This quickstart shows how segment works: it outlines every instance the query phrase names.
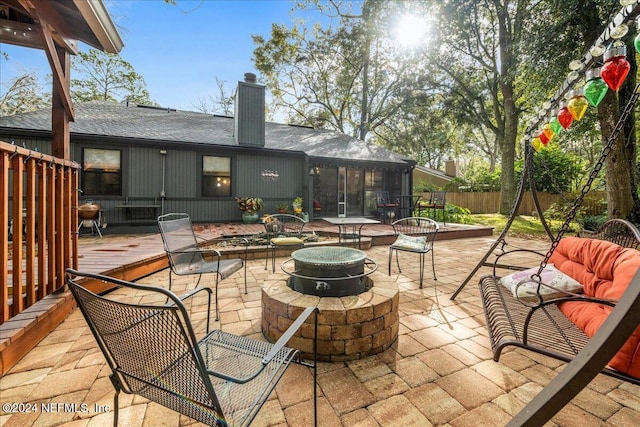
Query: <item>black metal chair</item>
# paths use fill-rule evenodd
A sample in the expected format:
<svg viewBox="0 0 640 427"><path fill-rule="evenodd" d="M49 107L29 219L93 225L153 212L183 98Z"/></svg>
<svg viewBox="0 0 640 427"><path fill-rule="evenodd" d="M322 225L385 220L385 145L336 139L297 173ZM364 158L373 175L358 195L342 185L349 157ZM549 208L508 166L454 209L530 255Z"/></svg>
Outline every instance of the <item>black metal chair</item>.
<svg viewBox="0 0 640 427"><path fill-rule="evenodd" d="M397 214L396 210L398 209L399 205L396 201L392 200L390 196L388 191L377 191L376 194L376 205L379 214L383 223L391 223L393 219Z"/></svg>
<svg viewBox="0 0 640 427"><path fill-rule="evenodd" d="M304 247L303 233L303 229L306 223L303 219L294 215L286 214L274 214L266 216L263 220L266 235L267 245L267 256L265 262L265 271L268 267L269 253L271 253L272 267L272 271L275 272L275 256L277 248L300 248Z"/></svg>
<svg viewBox="0 0 640 427"><path fill-rule="evenodd" d="M401 272L398 256L399 251L418 253L420 257L420 288L422 288L424 271L424 258L426 253L431 252L432 264L434 280L437 280L435 269L433 249L434 243L439 226L435 221L428 218L418 217L412 217L398 220L392 223L396 239L391 245L389 250L388 267L389 275L391 275L392 254L395 250L396 256L396 261L400 274Z"/></svg>
<svg viewBox="0 0 640 427"><path fill-rule="evenodd" d="M315 351L317 342L317 317L315 318L314 365L304 362L299 351L285 346L287 342L317 308L307 307L275 344L214 330L198 340L183 301L172 292L163 288L132 283L96 274L83 273L67 268L66 281L111 370L110 379L115 389L114 402L114 427L118 421L118 397L120 392L136 394L208 425L217 426L249 426L292 361L314 367L314 419L317 405L315 389L317 376ZM140 304L125 302L122 298L111 297L112 293L100 296L93 293L79 283L84 278L99 280L136 291L144 302Z"/></svg>
<svg viewBox="0 0 640 427"><path fill-rule="evenodd" d="M418 203L419 211L426 210L427 216L431 216L430 211L433 211L433 219L437 221L438 217L438 210L442 211L443 225L446 226L446 191L435 191L430 193L430 197L428 201L422 201Z"/></svg>
<svg viewBox="0 0 640 427"><path fill-rule="evenodd" d="M170 213L158 217L158 224L170 264L169 289L172 285L172 273L180 276L199 274L197 287L203 274L215 274L215 319L219 320L218 291L219 282L244 267L244 277L245 293L247 293L246 256L248 249L248 243L246 239L212 239L209 243L237 241L244 244L244 260L239 258L223 259L219 249L201 249L195 235L189 215L185 213Z"/></svg>

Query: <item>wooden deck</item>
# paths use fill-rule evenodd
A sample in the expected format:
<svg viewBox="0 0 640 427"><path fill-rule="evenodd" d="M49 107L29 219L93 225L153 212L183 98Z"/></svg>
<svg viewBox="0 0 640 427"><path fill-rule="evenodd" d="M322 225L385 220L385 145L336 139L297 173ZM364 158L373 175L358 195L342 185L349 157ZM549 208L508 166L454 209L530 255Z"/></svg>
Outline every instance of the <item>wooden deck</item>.
<svg viewBox="0 0 640 427"><path fill-rule="evenodd" d="M159 233L122 235L109 235L107 230L104 238L83 234L79 239L78 271L98 273L131 281L147 276L168 267L168 262ZM66 288L52 294L0 325L0 376L6 372L62 322L75 307L75 302ZM265 229L262 224L251 224L196 224L194 228L198 237L204 242L217 237L245 236L259 233ZM492 236L492 228L470 226L455 224L448 224L442 227L438 235L438 240L444 240L488 236ZM386 224L376 224L362 227L363 244L371 246L388 245L393 241L393 231L391 226ZM337 227L319 219L305 226L306 231L329 237L337 235ZM264 257L265 247L250 247L250 258ZM107 290L98 282L89 284L94 291L101 292Z"/></svg>

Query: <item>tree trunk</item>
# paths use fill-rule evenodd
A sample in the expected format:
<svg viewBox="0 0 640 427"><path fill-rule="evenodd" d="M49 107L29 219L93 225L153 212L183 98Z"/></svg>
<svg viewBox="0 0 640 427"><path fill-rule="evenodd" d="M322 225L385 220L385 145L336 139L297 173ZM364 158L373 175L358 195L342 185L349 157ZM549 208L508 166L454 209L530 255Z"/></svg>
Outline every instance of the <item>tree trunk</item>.
<svg viewBox="0 0 640 427"><path fill-rule="evenodd" d="M514 167L515 157L515 151L519 116L518 109L512 99L512 98L505 99L504 107L505 117L505 131L502 139L501 150L501 186L500 213L507 216L511 211L512 206L515 199L516 187L516 183Z"/></svg>
<svg viewBox="0 0 640 427"><path fill-rule="evenodd" d="M634 211L634 203L631 186L632 180L630 164L635 164L635 160L628 157L634 152L626 148L626 139L623 131L614 142L612 149L605 161L605 177L608 212L608 218L629 218ZM612 133L620 115L618 99L618 94L610 90L598 108L598 117L600 124L603 144L605 144Z"/></svg>

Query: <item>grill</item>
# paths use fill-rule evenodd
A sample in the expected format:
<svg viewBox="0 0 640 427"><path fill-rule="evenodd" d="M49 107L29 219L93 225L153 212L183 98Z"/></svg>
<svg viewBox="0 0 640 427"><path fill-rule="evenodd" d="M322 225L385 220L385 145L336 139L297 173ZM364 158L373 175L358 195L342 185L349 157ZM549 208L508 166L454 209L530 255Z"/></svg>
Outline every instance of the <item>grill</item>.
<svg viewBox="0 0 640 427"><path fill-rule="evenodd" d="M301 249L293 252L291 259L284 262L281 269L290 275L289 286L294 290L306 294L324 297L337 297L360 294L370 287L371 282L368 277L377 267L374 261L367 258L365 253L356 249L341 247L326 246L324 247L313 247ZM294 271L288 271L287 268L292 260L294 264ZM364 272L366 266L368 271Z"/></svg>

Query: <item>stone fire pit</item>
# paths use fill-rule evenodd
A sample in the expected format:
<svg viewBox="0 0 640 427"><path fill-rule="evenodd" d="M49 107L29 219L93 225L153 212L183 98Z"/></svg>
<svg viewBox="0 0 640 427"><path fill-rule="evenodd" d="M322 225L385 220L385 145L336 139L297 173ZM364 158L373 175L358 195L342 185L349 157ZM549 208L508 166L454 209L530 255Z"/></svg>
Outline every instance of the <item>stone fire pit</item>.
<svg viewBox="0 0 640 427"><path fill-rule="evenodd" d="M374 272L369 276L373 285L367 290L357 295L334 297L324 297L303 294L289 287L286 273L276 273L266 278L262 290L262 332L269 340L276 341L307 306L317 306L319 310L318 321L318 360L334 362L359 359L384 351L396 341L398 335L399 321L398 311L399 301L399 293L395 280L385 274ZM313 346L313 319L304 325L289 342L289 346L296 348L308 355L312 354Z"/></svg>

